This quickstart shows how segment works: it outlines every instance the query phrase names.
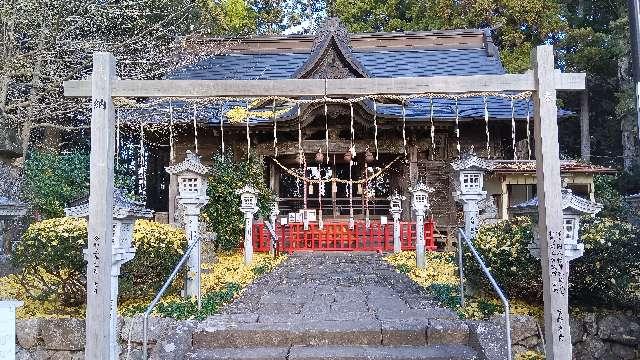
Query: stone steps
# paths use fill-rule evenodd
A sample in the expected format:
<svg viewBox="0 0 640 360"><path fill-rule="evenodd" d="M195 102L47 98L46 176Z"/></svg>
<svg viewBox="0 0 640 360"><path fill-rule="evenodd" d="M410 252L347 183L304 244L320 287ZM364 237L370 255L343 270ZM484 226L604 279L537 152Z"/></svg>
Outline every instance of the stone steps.
<svg viewBox="0 0 640 360"><path fill-rule="evenodd" d="M198 326L193 334L192 341L193 350L235 347L286 347L296 345L308 346L329 345L383 345L396 346L411 345L468 344L469 338L469 329L466 323L457 320L408 318L403 320L376 320L372 319L341 321L300 321L296 319L290 322L270 323L259 323L255 322L245 323L238 322L230 323L223 321L206 321Z"/></svg>
<svg viewBox="0 0 640 360"><path fill-rule="evenodd" d="M378 346L308 346L274 347L232 348L223 348L199 350L186 356L184 360L238 360L243 359L256 360L374 360L469 360L478 358L477 352L465 345L442 345L420 346Z"/></svg>

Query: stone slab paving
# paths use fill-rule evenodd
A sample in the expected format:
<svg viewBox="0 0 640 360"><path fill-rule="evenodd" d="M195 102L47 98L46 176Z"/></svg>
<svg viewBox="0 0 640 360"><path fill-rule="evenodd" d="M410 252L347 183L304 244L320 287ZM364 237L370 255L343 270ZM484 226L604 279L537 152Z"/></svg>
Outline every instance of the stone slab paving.
<svg viewBox="0 0 640 360"><path fill-rule="evenodd" d="M377 253L330 252L310 253L295 253L272 272L262 277L248 287L238 299L224 308L221 313L233 318L235 314L252 314L258 316L257 322L266 324L283 322L342 321L385 321L434 318L455 319L456 315L449 310L438 307L425 290L404 275L397 272Z"/></svg>
<svg viewBox="0 0 640 360"><path fill-rule="evenodd" d="M459 360L476 359L477 352L470 346L470 327L451 311L437 306L424 289L386 263L380 254L372 253L295 253L272 272L262 277L246 288L240 297L223 309L221 314L210 317L198 325L192 336L192 350L184 359L203 360L234 360L238 359L283 360L367 360L390 359L436 360L440 359Z"/></svg>

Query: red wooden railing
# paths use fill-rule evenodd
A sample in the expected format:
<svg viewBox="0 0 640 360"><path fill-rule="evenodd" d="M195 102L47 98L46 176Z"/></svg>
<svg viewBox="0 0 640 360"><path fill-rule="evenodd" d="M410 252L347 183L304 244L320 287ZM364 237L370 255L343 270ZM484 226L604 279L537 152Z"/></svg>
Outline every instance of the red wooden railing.
<svg viewBox="0 0 640 360"><path fill-rule="evenodd" d="M393 224L382 225L380 222L372 221L368 230L364 221L356 221L353 229L349 229L347 222L331 222L325 223L323 229L319 229L318 223L309 223L309 230L304 230L303 223L291 223L284 226L277 223L276 230L279 240L278 251L291 252L305 250L332 251L393 251ZM261 252L269 251L270 234L262 222L256 222L253 229L253 239L254 251ZM403 250L415 250L415 222L401 222L401 245ZM432 220L424 222L424 233L427 250L436 250L434 235L434 222Z"/></svg>

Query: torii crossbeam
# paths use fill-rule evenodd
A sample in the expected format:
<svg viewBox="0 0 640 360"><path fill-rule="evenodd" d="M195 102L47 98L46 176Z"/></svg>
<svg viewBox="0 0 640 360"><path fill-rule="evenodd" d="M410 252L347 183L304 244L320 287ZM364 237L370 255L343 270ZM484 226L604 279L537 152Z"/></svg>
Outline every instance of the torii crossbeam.
<svg viewBox="0 0 640 360"><path fill-rule="evenodd" d="M91 80L69 81L64 83L65 96L92 98L90 174L90 206L88 251L90 255L87 272L86 358L105 360L109 359L109 301L112 228L111 210L112 206L114 167L114 97L257 97L280 96L292 98L382 95L409 95L429 93L447 93L533 91L536 161L538 183L540 243L544 290L545 330L547 358L557 360L570 359L572 350L569 328L568 297L568 265L563 255L561 192L556 96L557 90L574 91L585 91L585 73L562 73L554 68L553 46L543 45L532 50L532 71L522 74L396 78L306 79L276 80L220 80L202 81L180 80L117 80L115 72L115 59L110 53L96 52L93 57L93 74Z"/></svg>

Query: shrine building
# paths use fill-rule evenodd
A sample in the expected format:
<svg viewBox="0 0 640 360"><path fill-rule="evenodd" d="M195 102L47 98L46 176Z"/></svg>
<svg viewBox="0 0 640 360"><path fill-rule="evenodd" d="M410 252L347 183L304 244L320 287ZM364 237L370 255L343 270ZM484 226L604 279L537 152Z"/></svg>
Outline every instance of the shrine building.
<svg viewBox="0 0 640 360"><path fill-rule="evenodd" d="M458 225L460 209L451 194L456 190L451 162L469 150L493 162L496 167L485 175L484 188L488 193L480 217L487 221L509 218L509 207L536 196L532 102L527 94L501 94L477 94L457 97L426 94L414 97L363 98L357 101L324 101L294 102L280 98L256 100L220 100L194 105L175 100L171 105L172 139L169 148L166 130L157 141L166 145L155 147L149 142L146 182L147 205L157 211L168 213L169 220L175 216L177 185L163 170L165 166L183 160L187 150L194 151L195 143L204 163L223 148L241 160L249 150L263 156L268 185L278 195L281 215L311 209L327 223L345 221L353 214L354 219L377 221L389 215L389 196L396 191L410 199L409 189L420 181L435 189L430 195L430 213L439 231L445 233ZM367 33L350 34L337 19L331 18L314 35L269 36L238 39L206 39L226 48L221 55L212 55L169 74L168 79L227 80L325 79L427 77L445 75L498 75L506 73L489 31L475 29L419 32ZM564 183L577 195L593 199L593 175L610 169L572 161L562 161L561 168ZM559 109L559 121L579 121L575 113ZM409 200L403 202L403 220L412 219ZM360 181L351 187L344 180ZM328 180L322 183L307 180Z"/></svg>

